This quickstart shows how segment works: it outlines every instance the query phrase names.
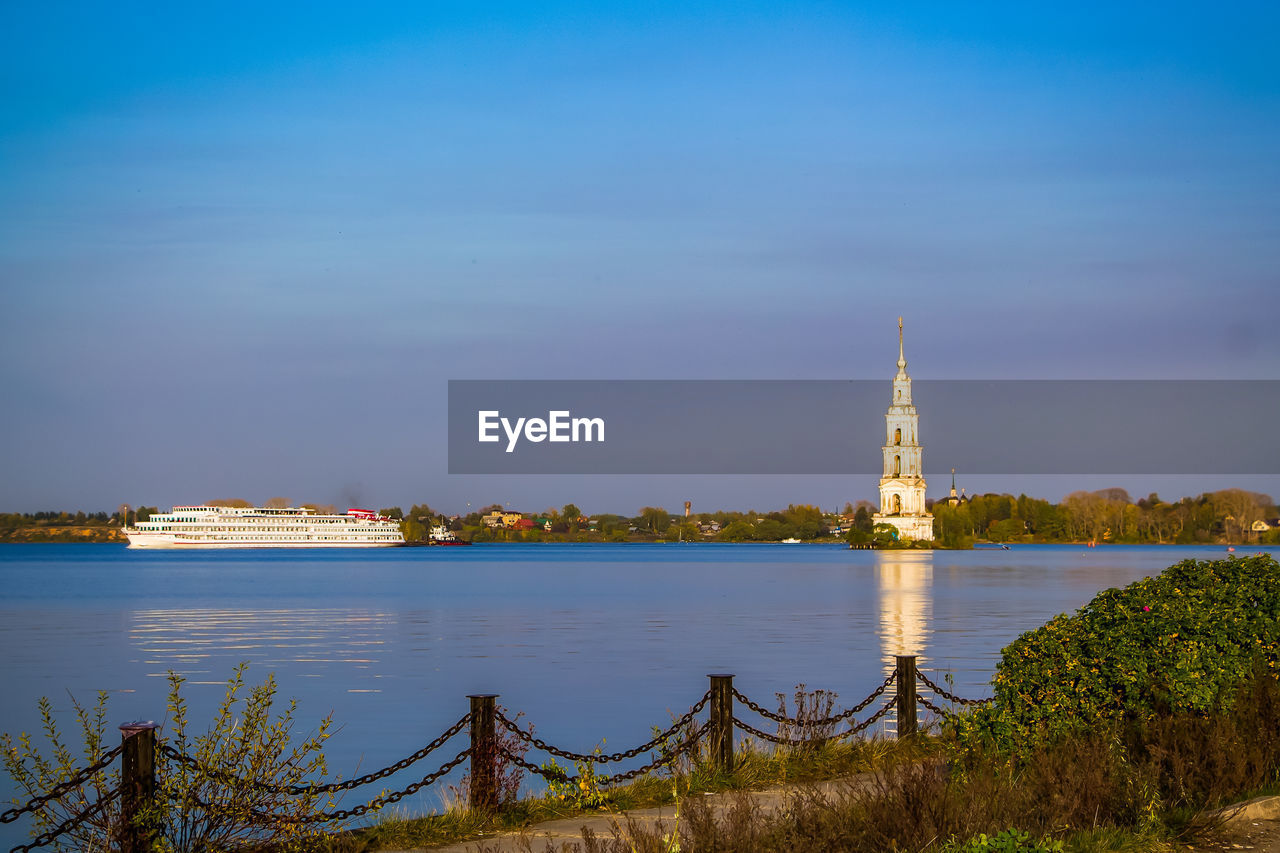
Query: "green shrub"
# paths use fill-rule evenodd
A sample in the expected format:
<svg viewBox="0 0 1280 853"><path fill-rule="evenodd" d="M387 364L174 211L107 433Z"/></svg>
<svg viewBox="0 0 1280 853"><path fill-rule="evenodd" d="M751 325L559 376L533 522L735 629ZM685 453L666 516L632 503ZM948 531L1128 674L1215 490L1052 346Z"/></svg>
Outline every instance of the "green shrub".
<svg viewBox="0 0 1280 853"><path fill-rule="evenodd" d="M313 821L319 811L334 803L318 793L288 794L285 788L307 785L325 773L323 747L331 721L326 717L313 733L295 736L295 703L272 715L277 686L272 675L243 695L245 663L235 669L207 732L191 732L186 703L181 693L182 677L170 672L167 731L157 732L156 795L151 806L140 811L137 828L152 836L152 848L160 853L269 848L283 851L307 848L341 824L327 823L323 829ZM35 797L76 776L82 768L95 763L108 751L107 694L101 691L92 710L71 699L84 745L78 756L61 734L48 699L40 699L39 707L47 748L42 751L28 734L0 735L4 768L25 795ZM103 799L110 803L58 841L78 851L109 851L125 829L118 800L110 801L109 793L120 784L119 762L44 804L32 814L32 836L55 826ZM171 760L163 750L167 746L195 760L189 764Z"/></svg>
<svg viewBox="0 0 1280 853"><path fill-rule="evenodd" d="M1055 736L1105 720L1146 719L1160 713L1207 713L1229 707L1240 685L1257 665L1274 678L1280 670L1280 566L1267 554L1219 561L1182 561L1155 577L1101 593L1073 616L1060 615L1005 647L993 683L996 703L957 723L961 735L983 734L998 739Z"/></svg>
<svg viewBox="0 0 1280 853"><path fill-rule="evenodd" d="M1028 833L1012 828L1001 831L997 836L989 836L982 834L962 844L950 843L943 848L943 853L1059 853L1064 849L1062 842L1050 840L1032 840Z"/></svg>

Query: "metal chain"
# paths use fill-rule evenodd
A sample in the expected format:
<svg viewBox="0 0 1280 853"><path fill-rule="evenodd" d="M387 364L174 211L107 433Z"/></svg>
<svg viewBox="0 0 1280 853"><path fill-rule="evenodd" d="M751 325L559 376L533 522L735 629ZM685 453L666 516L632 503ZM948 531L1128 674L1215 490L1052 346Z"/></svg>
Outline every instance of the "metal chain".
<svg viewBox="0 0 1280 853"><path fill-rule="evenodd" d="M864 731L887 714L892 709L897 706L897 700L894 699L884 705L881 709L858 725L851 728L837 737L844 737Z"/></svg>
<svg viewBox="0 0 1280 853"><path fill-rule="evenodd" d="M513 753L499 743L496 749L497 753L512 763L532 773L550 781L561 782L567 781L570 777L566 774L541 767L525 760L520 756Z"/></svg>
<svg viewBox="0 0 1280 853"><path fill-rule="evenodd" d="M917 701L927 709L943 717L954 716L956 712L943 709L936 705L922 695L917 695Z"/></svg>
<svg viewBox="0 0 1280 853"><path fill-rule="evenodd" d="M745 732L759 738L779 745L790 746L799 746L811 743L825 742L825 739L814 741L793 740L776 735L771 735L757 729L736 717L734 717L733 722L736 727Z"/></svg>
<svg viewBox="0 0 1280 853"><path fill-rule="evenodd" d="M93 776L107 767L123 751L123 745L119 745L106 753L96 762L79 771L74 777L51 788L48 792L32 798L23 806L8 809L0 815L0 823L11 823L24 814L33 812L40 807L88 781Z"/></svg>
<svg viewBox="0 0 1280 853"><path fill-rule="evenodd" d="M660 767L669 765L682 755L694 748L703 735L711 728L711 722L707 721L689 739L676 750L662 755L648 764L638 768L606 777L595 777L598 785L609 786L638 777ZM556 783L571 785L580 781L582 776L570 776L562 771L550 770L530 763L499 744L498 752L508 760L528 771Z"/></svg>
<svg viewBox="0 0 1280 853"><path fill-rule="evenodd" d="M60 824L36 837L29 843L10 848L10 853L26 853L49 844L65 833L75 828L91 818L108 804L120 795L120 789L117 788L80 813L70 816Z"/></svg>
<svg viewBox="0 0 1280 853"><path fill-rule="evenodd" d="M709 690L689 711L676 721L669 728L646 743L629 750L607 754L580 754L557 748L521 729L515 723L500 712L496 713L496 719L509 731L523 741L546 753L577 762L587 762L599 764L612 763L632 758L658 747L692 720L708 703L711 695Z"/></svg>
<svg viewBox="0 0 1280 853"><path fill-rule="evenodd" d="M736 698L752 710L761 715L776 722L798 728L827 726L841 722L862 711L883 694L896 679L896 671L888 676L881 685L860 703L841 713L830 717L814 720L803 721L796 718L792 718L769 711L751 700L735 687L732 692Z"/></svg>
<svg viewBox="0 0 1280 853"><path fill-rule="evenodd" d="M778 735L772 735L755 728L735 716L733 722L737 728L762 739L776 744L791 747L817 745L841 739L864 731L888 713L896 704L896 699L888 702L878 711L866 720L845 731L826 738L818 738L810 740L785 738Z"/></svg>
<svg viewBox="0 0 1280 853"><path fill-rule="evenodd" d="M436 750L462 730L470 721L471 717L470 712L429 744L411 755L383 769L342 782L323 785L303 785L275 786L255 780L242 779L229 771L205 767L188 755L181 753L166 745L160 747L164 754L225 784L247 786L256 790L293 795L328 794L352 790L392 775L412 765Z"/></svg>
<svg viewBox="0 0 1280 853"><path fill-rule="evenodd" d="M977 699L968 699L957 696L947 691L932 681L921 671L917 669L916 674L917 679L928 687L941 697L959 705L968 706L976 706L989 704L995 700L993 698Z"/></svg>
<svg viewBox="0 0 1280 853"><path fill-rule="evenodd" d="M387 805L393 804L404 798L433 783L459 765L469 756L471 751L469 747L432 773L402 790L381 795L366 803L346 810L302 816L271 814L250 809L249 813L258 820L270 823L311 824L345 820L378 810ZM193 797L194 803L207 811L216 812L218 807Z"/></svg>

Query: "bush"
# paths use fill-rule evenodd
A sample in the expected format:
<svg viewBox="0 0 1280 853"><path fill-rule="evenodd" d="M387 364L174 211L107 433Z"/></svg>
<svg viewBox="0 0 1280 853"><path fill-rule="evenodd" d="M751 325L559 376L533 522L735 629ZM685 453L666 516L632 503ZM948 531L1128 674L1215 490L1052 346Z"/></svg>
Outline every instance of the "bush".
<svg viewBox="0 0 1280 853"><path fill-rule="evenodd" d="M943 853L1060 853L1063 849L1063 842L1047 840L1032 840L1028 833L1011 828L1002 831L996 836L981 834L963 844L950 843L943 848Z"/></svg>
<svg viewBox="0 0 1280 853"><path fill-rule="evenodd" d="M799 786L773 810L744 794L727 805L699 795L680 801L679 850L725 853L790 853L797 850L849 853L1035 853L1081 848L1080 838L1105 838L1118 831L1131 840L1167 840L1172 829L1163 823L1176 808L1186 817L1205 808L1232 802L1275 783L1280 765L1280 682L1268 675L1246 679L1230 711L1215 715L1181 714L1141 721L1113 721L1026 749L1015 763L1004 753L974 748L883 767L856 783L826 788ZM667 853L670 827L632 824L584 848L590 853ZM1082 849L1119 849L1091 845Z"/></svg>
<svg viewBox="0 0 1280 853"><path fill-rule="evenodd" d="M186 703L181 694L182 677L170 672L168 733L157 732L156 798L138 817L137 829L151 834L157 853L269 847L280 850L302 848L322 835L316 824L307 822L324 803L314 794L289 795L283 788L306 785L326 771L322 748L331 721L325 718L315 732L297 739L293 734L295 703L272 717L276 686L273 675L241 697L246 664L239 665L227 684L227 691L207 733L190 734ZM47 698L40 701L42 727L50 749L47 755L33 745L29 735L0 735L5 770L28 796L41 795L93 764L107 752L106 695L104 691L91 711L72 699L83 742L83 764L64 742ZM33 814L33 836L107 798L120 783L117 761L113 766L46 803ZM117 799L63 838L79 850L111 850L125 828ZM165 746L193 759L190 763L169 759Z"/></svg>
<svg viewBox="0 0 1280 853"><path fill-rule="evenodd" d="M993 683L996 703L959 723L962 733L980 733L997 738L1050 737L1096 724L1099 720L1147 719L1159 713L1206 713L1227 709L1256 662L1274 678L1280 669L1280 566L1268 554L1241 559L1180 562L1156 577L1143 579L1122 589L1104 590L1074 616L1059 615L1039 629L1024 634L1004 649Z"/></svg>

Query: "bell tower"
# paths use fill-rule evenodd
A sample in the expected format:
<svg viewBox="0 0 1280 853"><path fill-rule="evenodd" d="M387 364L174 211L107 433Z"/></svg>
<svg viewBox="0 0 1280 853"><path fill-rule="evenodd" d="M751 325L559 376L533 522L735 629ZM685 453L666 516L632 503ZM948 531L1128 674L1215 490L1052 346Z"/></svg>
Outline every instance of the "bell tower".
<svg viewBox="0 0 1280 853"><path fill-rule="evenodd" d="M874 523L888 523L898 529L900 539L933 540L933 516L927 512L925 500L926 483L922 470L922 451L918 434L918 413L912 401L911 380L906 371L903 338L903 319L899 316L899 354L891 401L886 414L886 442L883 447L883 467L880 482L880 512L873 515Z"/></svg>

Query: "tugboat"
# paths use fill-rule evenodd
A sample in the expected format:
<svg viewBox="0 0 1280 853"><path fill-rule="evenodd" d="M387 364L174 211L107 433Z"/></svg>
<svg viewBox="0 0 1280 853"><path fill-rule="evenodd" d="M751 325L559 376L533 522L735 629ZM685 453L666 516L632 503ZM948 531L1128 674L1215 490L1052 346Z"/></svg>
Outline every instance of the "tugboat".
<svg viewBox="0 0 1280 853"><path fill-rule="evenodd" d="M431 528L429 535L429 544L433 546L470 546L470 542L458 538L442 523Z"/></svg>

